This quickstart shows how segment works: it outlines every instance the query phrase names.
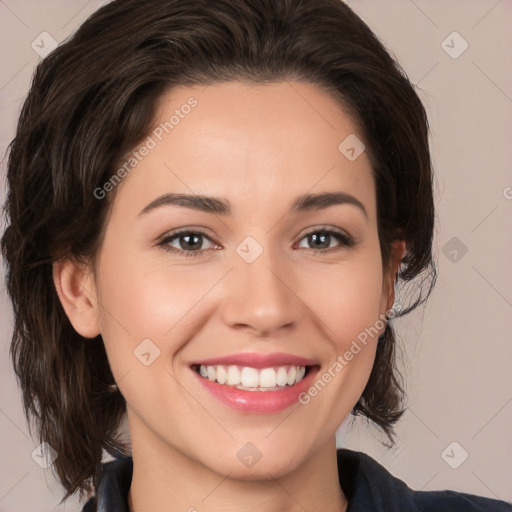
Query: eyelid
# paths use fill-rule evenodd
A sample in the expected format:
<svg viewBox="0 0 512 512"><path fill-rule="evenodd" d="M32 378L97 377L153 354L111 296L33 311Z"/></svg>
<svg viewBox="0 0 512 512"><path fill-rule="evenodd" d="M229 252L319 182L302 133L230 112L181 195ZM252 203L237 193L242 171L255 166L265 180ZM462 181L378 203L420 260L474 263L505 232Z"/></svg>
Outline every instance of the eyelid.
<svg viewBox="0 0 512 512"><path fill-rule="evenodd" d="M336 234L342 237L350 240L356 243L357 241L355 237L351 234L350 234L348 230L330 225L318 225L320 226L315 226L306 230L300 237L301 238L310 234L318 232L327 232Z"/></svg>
<svg viewBox="0 0 512 512"><path fill-rule="evenodd" d="M212 235L204 228L197 227L193 226L187 226L187 227L172 229L167 231L163 234L157 238L156 242L159 243L164 240L168 238L174 237L181 234L188 233L196 233L201 234L213 241Z"/></svg>
<svg viewBox="0 0 512 512"><path fill-rule="evenodd" d="M325 225L319 225L321 226L316 226L303 233L301 236L301 238L310 234L322 231L329 232L333 232L340 235L348 238L353 239L353 237L345 230L333 226Z"/></svg>

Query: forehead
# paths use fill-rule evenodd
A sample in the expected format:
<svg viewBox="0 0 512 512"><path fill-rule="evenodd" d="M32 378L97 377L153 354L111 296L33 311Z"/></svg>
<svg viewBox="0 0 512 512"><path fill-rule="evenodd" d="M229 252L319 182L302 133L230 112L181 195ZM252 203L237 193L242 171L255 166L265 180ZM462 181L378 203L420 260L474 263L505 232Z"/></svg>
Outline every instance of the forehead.
<svg viewBox="0 0 512 512"><path fill-rule="evenodd" d="M371 167L365 150L353 160L353 152L346 154L347 144L359 152L363 146L357 127L333 96L311 84L296 82L282 82L267 84L252 84L237 82L226 82L206 86L176 87L160 99L153 125L148 137L136 148L137 161L118 187L116 198L140 210L158 195L169 192L227 197L234 208L248 208L292 203L295 198L307 192L342 191L355 195L364 203L370 216L374 213L374 185Z"/></svg>

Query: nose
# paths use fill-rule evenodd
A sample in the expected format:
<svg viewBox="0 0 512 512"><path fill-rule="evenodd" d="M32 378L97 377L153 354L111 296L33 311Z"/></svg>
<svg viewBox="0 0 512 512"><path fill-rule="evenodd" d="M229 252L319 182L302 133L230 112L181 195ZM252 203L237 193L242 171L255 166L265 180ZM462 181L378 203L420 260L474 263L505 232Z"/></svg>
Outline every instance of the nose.
<svg viewBox="0 0 512 512"><path fill-rule="evenodd" d="M280 329L295 327L304 313L304 304L296 294L294 290L295 286L292 269L287 262L279 262L265 249L262 254L253 262L249 263L240 258L235 262L235 268L229 273L226 293L227 297L223 302L223 320L229 326L237 329L249 331L254 335L260 337L270 336Z"/></svg>

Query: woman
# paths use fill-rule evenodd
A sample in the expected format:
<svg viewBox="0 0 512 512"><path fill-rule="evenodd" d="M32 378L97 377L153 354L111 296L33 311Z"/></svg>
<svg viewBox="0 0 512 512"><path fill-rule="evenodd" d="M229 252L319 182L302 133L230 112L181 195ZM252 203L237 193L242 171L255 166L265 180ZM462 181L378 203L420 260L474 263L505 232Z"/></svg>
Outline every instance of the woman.
<svg viewBox="0 0 512 512"><path fill-rule="evenodd" d="M395 369L392 318L424 302L436 277L431 255L434 215L427 118L413 87L367 26L339 0L122 1L111 2L86 21L74 36L39 64L9 156L8 227L1 242L8 269L7 284L15 309L12 360L22 388L26 414L36 419L39 436L58 456L52 463L69 497L76 492L92 494L83 511L200 510L324 510L341 511L512 510L505 502L452 492L414 492L363 453L335 449L335 430L350 413L367 416L392 440L393 426L403 413L403 392ZM409 304L394 304L394 286L418 280L427 284ZM126 412L131 444L120 440L119 426ZM119 460L102 465L103 448Z"/></svg>

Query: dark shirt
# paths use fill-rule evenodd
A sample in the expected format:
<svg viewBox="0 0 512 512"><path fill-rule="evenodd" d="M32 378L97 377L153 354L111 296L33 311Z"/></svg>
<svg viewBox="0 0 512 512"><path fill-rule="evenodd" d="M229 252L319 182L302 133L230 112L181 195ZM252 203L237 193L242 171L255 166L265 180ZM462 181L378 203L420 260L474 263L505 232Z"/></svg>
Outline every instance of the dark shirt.
<svg viewBox="0 0 512 512"><path fill-rule="evenodd" d="M391 474L381 465L366 454L345 449L337 449L339 482L342 489L349 502L347 512L512 512L512 504L501 501L453 491L416 491L411 489L402 481ZM97 496L97 506L94 498L89 499L81 512L128 512L127 497L131 483L133 466L132 458L122 458L103 464Z"/></svg>

